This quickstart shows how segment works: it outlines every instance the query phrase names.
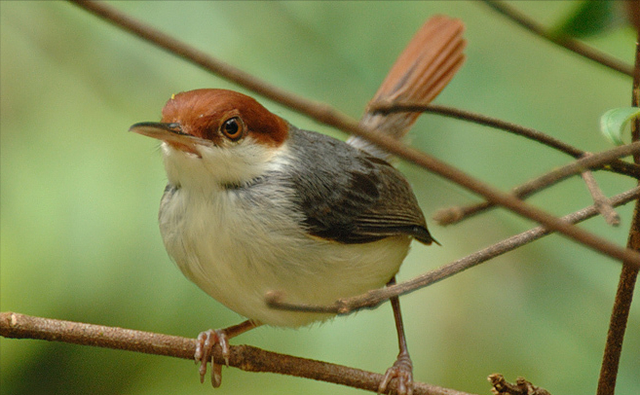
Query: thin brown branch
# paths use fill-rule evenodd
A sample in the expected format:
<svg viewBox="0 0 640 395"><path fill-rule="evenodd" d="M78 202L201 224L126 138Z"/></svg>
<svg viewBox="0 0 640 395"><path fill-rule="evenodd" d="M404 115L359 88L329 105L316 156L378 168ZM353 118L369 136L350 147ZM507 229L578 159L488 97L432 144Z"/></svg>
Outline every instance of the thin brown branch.
<svg viewBox="0 0 640 395"><path fill-rule="evenodd" d="M584 57L626 75L633 76L633 66L614 58L607 54L569 37L565 36L556 37L550 34L541 26L523 14L501 1L487 0L483 1L493 9L527 30L553 43Z"/></svg>
<svg viewBox="0 0 640 395"><path fill-rule="evenodd" d="M581 175L592 197L595 206L608 224L614 226L618 226L620 223L620 218L617 212L613 208L607 198L599 187L591 170L582 171ZM588 153L584 156L589 156L593 154Z"/></svg>
<svg viewBox="0 0 640 395"><path fill-rule="evenodd" d="M358 296L339 300L331 305L301 305L286 303L286 295L277 293L267 295L267 302L274 308L298 311L335 313L340 314L347 314L363 308L374 308L392 297L407 294L445 279L493 258L537 240L554 232L540 226L508 238L465 257L457 260L407 281L381 289L373 290ZM595 206L590 206L561 218L569 223L577 223L598 215L598 211ZM615 207L625 204L640 197L640 186L610 198L611 204Z"/></svg>
<svg viewBox="0 0 640 395"><path fill-rule="evenodd" d="M619 246L594 234L573 226L542 210L528 204L487 184L480 182L454 167L446 163L403 144L391 136L362 128L356 121L329 106L310 101L268 84L213 58L194 48L131 18L102 2L70 0L81 7L136 35L209 71L235 82L307 116L319 122L362 137L391 153L406 159L484 197L489 201L505 207L518 214L537 222L597 251L620 261L626 260L640 267L640 253Z"/></svg>
<svg viewBox="0 0 640 395"><path fill-rule="evenodd" d="M509 132L518 136L526 138L562 152L576 159L583 157L587 152L566 143L538 130L474 112L443 105L433 104L424 105L408 103L400 103L396 102L391 104L385 103L370 103L369 107L371 111L379 112L384 114L395 112L413 112L432 113L474 123ZM640 179L640 166L620 160L616 160L598 169L606 170Z"/></svg>
<svg viewBox="0 0 640 395"><path fill-rule="evenodd" d="M561 181L573 175L584 172L585 169L591 169L606 166L607 161L616 156L615 153L619 147L595 155L590 153L582 158L565 166L549 172L541 176L515 187L511 192L513 196L519 199L523 199L538 191L556 184ZM449 225L457 222L496 206L493 202L482 202L477 204L461 207L446 208L437 211L433 217L440 225Z"/></svg>
<svg viewBox="0 0 640 395"><path fill-rule="evenodd" d="M614 395L623 343L636 282L639 272L639 267L623 262L623 264L612 311L598 383L597 395ZM640 200L635 206L627 244L628 249L640 250ZM636 55L632 93L632 106L640 106L640 31L636 44ZM636 118L631 125L632 142L640 142L640 119ZM636 154L633 159L636 164L640 163L640 155Z"/></svg>
<svg viewBox="0 0 640 395"><path fill-rule="evenodd" d="M470 205L446 207L438 210L433 214L432 219L441 226L445 226L455 224L489 209L496 207L495 203L487 202L483 202ZM520 199L522 197L516 192L517 186L516 189L512 190L512 194Z"/></svg>
<svg viewBox="0 0 640 395"><path fill-rule="evenodd" d="M455 224L497 206L493 203L489 202L482 202L465 206L456 206L443 208L436 211L432 217L439 225L444 226ZM617 213L611 211L610 205L598 187L590 171L581 172L581 174L587 185L595 203L599 206L603 215L608 223L615 225L619 220ZM567 177L574 174L569 174L564 177L555 179L552 184L546 179L547 174L514 187L511 191L512 195L520 199L525 199L533 194L551 186L561 181Z"/></svg>
<svg viewBox="0 0 640 395"><path fill-rule="evenodd" d="M146 353L186 359L193 359L196 341L192 339L127 329L36 317L3 311L0 315L0 335L7 338L37 339ZM250 372L266 372L282 374L334 383L370 391L375 393L382 378L381 374L374 373L330 363L271 352L245 345L230 346L229 365ZM473 395L454 390L418 382L414 382L413 393L429 395ZM220 364L225 364L219 348L214 351L214 360ZM396 391L395 383L391 382L389 390Z"/></svg>

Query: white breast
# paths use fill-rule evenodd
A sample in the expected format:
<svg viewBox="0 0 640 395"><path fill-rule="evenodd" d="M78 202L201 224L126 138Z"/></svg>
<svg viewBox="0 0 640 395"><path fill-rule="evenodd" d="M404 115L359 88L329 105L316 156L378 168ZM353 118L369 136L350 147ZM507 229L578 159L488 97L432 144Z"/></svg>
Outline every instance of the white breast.
<svg viewBox="0 0 640 395"><path fill-rule="evenodd" d="M206 202L184 190L177 190L165 198L160 217L161 232L167 250L185 276L214 298L241 315L270 325L297 326L331 317L326 315L277 311L267 307L263 299L268 291L282 291L289 302L329 304L341 297L353 296L385 285L397 271L409 248L410 238L401 236L364 244L345 244L309 237L300 232L296 223L286 220L286 213L281 213L271 207L264 210L249 207L235 193L227 192L218 194Z"/></svg>
<svg viewBox="0 0 640 395"><path fill-rule="evenodd" d="M300 303L329 304L342 297L352 296L383 286L395 275L407 253L411 239L407 236L399 236L362 244L343 244L307 235L301 227L302 219L296 215L289 194L294 192L278 186L267 186L258 193L249 194L240 189L224 188L203 181L196 165L189 174L192 179L172 180L180 187L167 190L162 202L159 219L161 232L166 249L184 275L212 297L243 316L271 325L284 326L298 326L319 320L328 319L330 315L273 310L265 304L265 295L270 291L281 291L288 302ZM172 158L171 148L164 147L167 171L171 183L176 166L191 166L182 152ZM278 166L277 161L271 160L271 165Z"/></svg>

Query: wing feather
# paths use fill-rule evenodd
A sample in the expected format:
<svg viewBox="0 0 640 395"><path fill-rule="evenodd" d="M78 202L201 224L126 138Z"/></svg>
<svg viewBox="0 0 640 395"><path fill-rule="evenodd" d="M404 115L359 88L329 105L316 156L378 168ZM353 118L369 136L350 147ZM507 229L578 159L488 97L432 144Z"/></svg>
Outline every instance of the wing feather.
<svg viewBox="0 0 640 395"><path fill-rule="evenodd" d="M296 147L315 147L311 149L303 149L297 152L298 162L293 164L290 181L297 192L298 203L305 216L304 224L311 235L343 243L364 243L399 235L408 235L425 244L431 244L434 240L429 233L424 216L409 184L401 173L387 162L332 138L312 132L292 128L290 138L296 139ZM322 174L310 174L311 170L320 168ZM320 152L331 152L330 157L320 157ZM314 163L322 163L322 166L308 166Z"/></svg>

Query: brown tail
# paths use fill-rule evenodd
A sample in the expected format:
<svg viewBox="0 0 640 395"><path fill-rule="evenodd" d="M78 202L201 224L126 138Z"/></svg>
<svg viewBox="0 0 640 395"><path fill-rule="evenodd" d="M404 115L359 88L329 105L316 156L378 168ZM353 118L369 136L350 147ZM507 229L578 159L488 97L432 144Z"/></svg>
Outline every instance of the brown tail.
<svg viewBox="0 0 640 395"><path fill-rule="evenodd" d="M435 98L453 77L465 59L463 52L466 42L463 38L464 24L459 20L439 15L431 18L423 25L400 55L371 101L360 122L362 126L376 130L382 130L399 139L407 133L421 113L397 113L383 114L370 112L369 109L373 103L388 105L396 103L411 104L427 104ZM360 137L354 136L347 141L352 145L365 150L381 158L386 158L388 154Z"/></svg>

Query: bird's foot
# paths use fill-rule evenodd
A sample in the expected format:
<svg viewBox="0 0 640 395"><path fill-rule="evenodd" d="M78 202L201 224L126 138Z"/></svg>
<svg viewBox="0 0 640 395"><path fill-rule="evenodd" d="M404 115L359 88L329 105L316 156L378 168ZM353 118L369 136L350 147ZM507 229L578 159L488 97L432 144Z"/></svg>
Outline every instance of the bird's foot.
<svg viewBox="0 0 640 395"><path fill-rule="evenodd" d="M196 363L200 362L199 372L201 384L202 382L203 384L207 368L207 363L211 362L212 368L211 380L213 387L218 388L221 383L221 365L215 362L213 358L213 350L216 345L220 346L223 357L227 366L229 365L229 341L225 330L216 330L210 329L199 334L197 338L196 349L194 357Z"/></svg>
<svg viewBox="0 0 640 395"><path fill-rule="evenodd" d="M396 380L396 393L399 395L412 395L413 389L413 374L412 376L413 365L411 360L409 354L405 352L401 352L393 365L386 372L378 388L378 394L382 394L387 392L388 386L393 380Z"/></svg>

